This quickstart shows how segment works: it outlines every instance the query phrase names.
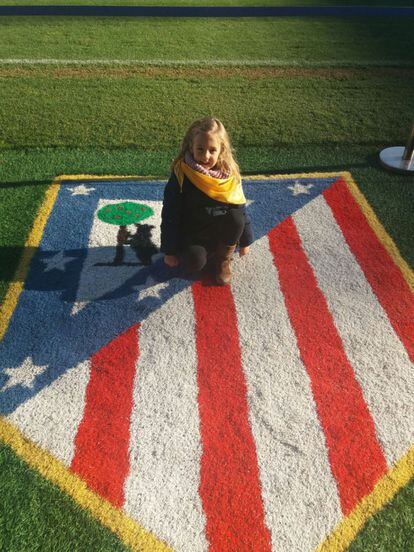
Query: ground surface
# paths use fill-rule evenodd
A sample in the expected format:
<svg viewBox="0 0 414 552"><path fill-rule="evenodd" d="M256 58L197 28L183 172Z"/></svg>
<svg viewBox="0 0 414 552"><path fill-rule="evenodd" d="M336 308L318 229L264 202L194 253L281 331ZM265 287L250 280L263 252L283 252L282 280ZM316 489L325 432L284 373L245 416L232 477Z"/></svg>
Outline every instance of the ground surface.
<svg viewBox="0 0 414 552"><path fill-rule="evenodd" d="M414 42L411 19L335 19L155 20L56 18L21 18L0 18L0 108L1 292L3 297L12 278L37 209L51 180L58 174L123 174L166 177L184 129L196 118L209 113L223 119L232 136L243 174L350 171L407 263L413 264L412 231L413 179L383 172L378 166L377 154L383 147L404 144L413 118L414 92ZM6 506L2 512L0 535L6 550L122 550L124 545L40 476L31 471L7 446L1 447L1 488ZM407 486L369 523L351 546L351 550L414 550L413 484ZM282 2L264 2L260 5L278 5ZM310 1L290 4L312 5Z"/></svg>

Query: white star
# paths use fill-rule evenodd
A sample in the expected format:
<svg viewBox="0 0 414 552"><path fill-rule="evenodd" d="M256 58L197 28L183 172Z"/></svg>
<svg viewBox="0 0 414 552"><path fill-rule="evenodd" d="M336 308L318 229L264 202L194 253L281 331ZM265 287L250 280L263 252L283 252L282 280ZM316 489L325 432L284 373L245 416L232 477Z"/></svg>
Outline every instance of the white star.
<svg viewBox="0 0 414 552"><path fill-rule="evenodd" d="M19 385L29 388L33 388L36 377L47 369L48 365L38 366L33 363L31 357L27 357L21 365L15 368L6 368L3 372L10 377L6 384L2 388L2 392L9 388Z"/></svg>
<svg viewBox="0 0 414 552"><path fill-rule="evenodd" d="M160 298L160 292L168 286L168 282L156 282L152 276L149 276L144 284L132 287L134 290L138 291L138 301L149 297Z"/></svg>
<svg viewBox="0 0 414 552"><path fill-rule="evenodd" d="M73 188L68 188L68 190L72 191L72 196L79 195L90 195L88 194L96 189L94 188L88 188L83 184L81 185L79 185Z"/></svg>
<svg viewBox="0 0 414 552"><path fill-rule="evenodd" d="M55 269L60 270L65 270L66 264L72 261L76 257L64 257L64 252L60 251L52 257L44 259L41 261L46 264L47 268L44 269L45 272Z"/></svg>
<svg viewBox="0 0 414 552"><path fill-rule="evenodd" d="M74 316L76 315L88 305L90 301L80 301L74 303L70 314L72 315L70 316Z"/></svg>
<svg viewBox="0 0 414 552"><path fill-rule="evenodd" d="M311 193L308 191L314 186L311 184L305 185L300 183L297 179L293 186L288 186L288 187L292 192L294 196L296 196L300 194L307 194Z"/></svg>

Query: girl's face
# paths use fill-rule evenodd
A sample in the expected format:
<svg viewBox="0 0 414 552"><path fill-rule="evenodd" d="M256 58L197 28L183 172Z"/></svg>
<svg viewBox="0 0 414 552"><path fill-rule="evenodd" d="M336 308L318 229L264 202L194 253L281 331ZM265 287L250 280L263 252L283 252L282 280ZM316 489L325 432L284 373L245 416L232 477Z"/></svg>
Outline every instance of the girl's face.
<svg viewBox="0 0 414 552"><path fill-rule="evenodd" d="M191 152L195 161L201 165L206 169L210 169L214 168L220 155L221 145L217 135L210 133L201 133L196 135L192 143Z"/></svg>

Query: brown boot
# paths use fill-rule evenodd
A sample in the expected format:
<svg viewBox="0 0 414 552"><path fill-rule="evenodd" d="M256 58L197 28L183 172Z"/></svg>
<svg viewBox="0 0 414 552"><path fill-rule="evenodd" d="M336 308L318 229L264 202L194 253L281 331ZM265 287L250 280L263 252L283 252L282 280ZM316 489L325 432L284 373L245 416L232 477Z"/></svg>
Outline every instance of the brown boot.
<svg viewBox="0 0 414 552"><path fill-rule="evenodd" d="M217 248L216 255L216 282L220 285L225 285L229 283L231 279L231 272L230 265L234 251L235 251L236 245L230 245L230 246L220 243Z"/></svg>

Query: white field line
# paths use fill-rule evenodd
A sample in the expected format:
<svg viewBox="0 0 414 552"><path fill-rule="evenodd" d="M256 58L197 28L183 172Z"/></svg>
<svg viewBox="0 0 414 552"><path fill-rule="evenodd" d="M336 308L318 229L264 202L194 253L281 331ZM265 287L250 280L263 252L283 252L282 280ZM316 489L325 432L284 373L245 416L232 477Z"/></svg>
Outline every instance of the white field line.
<svg viewBox="0 0 414 552"><path fill-rule="evenodd" d="M295 67L388 67L414 67L414 63L398 60L368 60L370 61L356 60L301 61L289 60L265 59L211 60L184 60L148 59L53 59L46 58L40 59L18 58L0 58L0 66L9 65L23 65L27 66L42 65L67 65L92 66L97 65L120 66L200 66L222 66L226 67L239 66Z"/></svg>

